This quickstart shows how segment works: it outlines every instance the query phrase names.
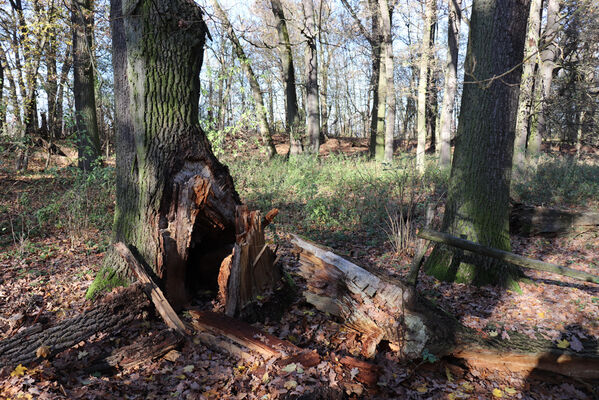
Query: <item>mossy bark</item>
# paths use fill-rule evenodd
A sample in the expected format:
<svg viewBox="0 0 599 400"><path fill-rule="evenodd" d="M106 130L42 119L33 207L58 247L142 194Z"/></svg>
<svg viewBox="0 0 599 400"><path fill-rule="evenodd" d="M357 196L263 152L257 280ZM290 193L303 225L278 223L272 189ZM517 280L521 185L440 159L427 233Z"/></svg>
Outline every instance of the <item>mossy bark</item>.
<svg viewBox="0 0 599 400"><path fill-rule="evenodd" d="M499 2L492 0L475 0L473 6L470 35L465 67L465 81L460 114L456 146L449 185L448 197L441 231L488 246L506 251L510 251L509 220L509 193L516 118L518 103L519 87L522 71L520 64L523 58L524 42L530 1L510 0ZM438 244L425 264L425 271L439 279L480 285L497 284L515 288L519 270L486 258L465 256L459 252Z"/></svg>
<svg viewBox="0 0 599 400"><path fill-rule="evenodd" d="M112 240L124 242L143 259L175 308L188 300L193 279L201 278L192 268L203 254L231 246L235 241L235 208L240 202L227 168L214 157L207 139L198 122L199 77L207 28L203 21L201 9L192 2L159 0L122 1L116 0L112 4L113 43L117 120L117 196ZM105 266L116 269L120 276L126 275L126 267L112 249L105 259Z"/></svg>

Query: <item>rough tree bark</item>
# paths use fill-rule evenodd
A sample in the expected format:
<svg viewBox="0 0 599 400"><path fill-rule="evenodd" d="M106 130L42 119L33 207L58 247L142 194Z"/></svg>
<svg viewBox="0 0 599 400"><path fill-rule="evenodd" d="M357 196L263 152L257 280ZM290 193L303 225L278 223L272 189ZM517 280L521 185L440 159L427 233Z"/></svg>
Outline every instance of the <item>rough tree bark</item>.
<svg viewBox="0 0 599 400"><path fill-rule="evenodd" d="M429 0L425 1L424 29L421 44L419 70L418 93L417 137L416 166L419 173L424 173L425 167L425 154L427 131L427 90L429 82L429 78L430 61L432 53L432 43L431 38L433 27L436 23L435 19L436 11L436 0Z"/></svg>
<svg viewBox="0 0 599 400"><path fill-rule="evenodd" d="M462 18L461 13L461 0L448 0L449 5L448 26L448 40L447 63L445 76L444 91L440 121L440 141L439 164L440 168L449 168L451 163L451 143L450 145L452 125L457 89L457 75L460 27Z"/></svg>
<svg viewBox="0 0 599 400"><path fill-rule="evenodd" d="M74 0L71 6L73 39L73 52L74 84L73 88L75 104L75 113L77 132L78 166L85 171L90 170L93 164L98 158L101 152L96 111L95 88L94 70L92 48L92 33L94 21L93 12L93 2L89 0Z"/></svg>
<svg viewBox="0 0 599 400"><path fill-rule="evenodd" d="M6 107L3 95L4 83L4 63L5 63L4 59L0 58L0 135L3 134L3 129L5 121L6 113Z"/></svg>
<svg viewBox="0 0 599 400"><path fill-rule="evenodd" d="M293 61L293 55L284 11L280 0L271 0L271 6L275 19L279 41L279 49L282 65L282 80L284 85L286 113L285 112L286 122L286 131L289 137L290 143L289 155L297 155L303 152L300 121L295 80L295 73Z"/></svg>
<svg viewBox="0 0 599 400"><path fill-rule="evenodd" d="M276 151L272 137L271 129L267 117L267 113L261 89L256 76L251 66L250 61L245 52L226 14L220 5L217 0L212 0L212 4L218 17L225 28L230 41L232 42L236 55L240 62L242 67L245 72L249 82L257 114L260 133L265 143L268 158L271 158L276 155Z"/></svg>
<svg viewBox="0 0 599 400"><path fill-rule="evenodd" d="M475 0L473 4L470 35L465 66L465 79L456 144L449 185L448 196L441 231L501 250L510 251L509 222L509 195L514 137L518 101L519 87L522 71L520 64L523 58L524 44L529 7L529 0L508 0L500 2L493 0ZM497 264L487 259L462 259L460 253L438 245L425 263L425 271L439 279L477 284L498 284L517 287L515 279L519 273L518 269Z"/></svg>
<svg viewBox="0 0 599 400"><path fill-rule="evenodd" d="M535 79L535 75L537 64L537 59L536 55L538 51L539 33L541 22L542 0L532 0L530 4L530 15L528 23L524 57L525 59L523 68L517 117L514 147L514 155L512 172L515 176L523 171L525 167L526 153L526 145L527 141L534 94Z"/></svg>
<svg viewBox="0 0 599 400"><path fill-rule="evenodd" d="M311 153L318 155L320 144L320 107L319 96L318 73L318 59L316 42L317 38L316 26L313 0L304 0L302 4L304 12L306 45L304 57L306 80L306 102L305 106L306 112L306 134L309 143L308 148Z"/></svg>

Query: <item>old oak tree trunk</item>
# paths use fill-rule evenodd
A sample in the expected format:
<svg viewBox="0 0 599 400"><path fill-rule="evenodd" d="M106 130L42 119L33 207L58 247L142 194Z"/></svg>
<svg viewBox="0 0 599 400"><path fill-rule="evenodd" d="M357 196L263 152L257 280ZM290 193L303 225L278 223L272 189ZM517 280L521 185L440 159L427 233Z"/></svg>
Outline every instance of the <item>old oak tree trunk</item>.
<svg viewBox="0 0 599 400"><path fill-rule="evenodd" d="M141 0L116 0L111 3L116 107L117 194L113 234L113 242L123 242L152 274L174 308L179 310L199 289L220 290L228 313L237 316L245 304L251 301L260 291L273 288L280 276L273 268L272 251L264 244L263 225L271 221L242 206L227 168L216 159L207 138L198 123L199 77L207 31L201 10L193 1ZM126 263L113 249L105 259L105 266L88 292L88 298L99 290L119 284L127 270Z"/></svg>

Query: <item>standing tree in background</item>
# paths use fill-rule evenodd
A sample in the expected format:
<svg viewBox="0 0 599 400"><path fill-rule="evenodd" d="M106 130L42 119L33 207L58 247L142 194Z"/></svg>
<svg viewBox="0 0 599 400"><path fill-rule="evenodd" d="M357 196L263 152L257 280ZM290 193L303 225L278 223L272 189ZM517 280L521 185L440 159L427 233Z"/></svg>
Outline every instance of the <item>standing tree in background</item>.
<svg viewBox="0 0 599 400"><path fill-rule="evenodd" d="M295 73L293 61L293 54L286 20L283 8L280 0L271 0L271 7L275 20L277 29L279 44L278 46L282 65L282 79L284 87L285 97L285 107L286 131L290 141L289 155L296 155L302 153L303 149L302 144L300 121L295 80Z"/></svg>
<svg viewBox="0 0 599 400"><path fill-rule="evenodd" d="M75 113L77 133L78 162L79 168L85 171L89 170L100 155L100 144L96 110L94 70L92 47L92 34L94 21L92 0L73 0L71 6L73 38L73 68L74 84L73 88L75 104Z"/></svg>
<svg viewBox="0 0 599 400"><path fill-rule="evenodd" d="M452 167L447 200L442 225L442 231L488 246L503 250L510 251L509 220L509 196L514 138L525 39L530 0L474 0L472 10L468 48L465 65L465 77L455 152ZM479 285L494 284L517 287L516 279L520 270L485 258L467 255L439 244L425 263L426 272L442 280L470 283Z"/></svg>
<svg viewBox="0 0 599 400"><path fill-rule="evenodd" d="M530 7L530 17L529 17L525 47L522 81L521 81L514 147L513 171L514 177L525 169L526 151L526 147L529 130L533 99L534 95L535 77L537 62L537 54L539 50L538 44L539 40L539 33L541 22L542 0L531 0Z"/></svg>
<svg viewBox="0 0 599 400"><path fill-rule="evenodd" d="M384 57L386 77L386 112L384 144L384 161L391 162L393 157L393 151L395 127L396 96L395 92L394 75L393 45L392 30L392 21L393 7L389 6L388 0L379 0L380 13L381 17L384 49L383 55Z"/></svg>
<svg viewBox="0 0 599 400"><path fill-rule="evenodd" d="M304 13L305 25L304 35L306 39L305 60L304 58L306 79L306 102L305 106L306 112L306 135L309 143L308 147L310 153L319 154L320 138L320 111L318 81L318 68L317 47L316 42L317 38L316 19L317 17L314 11L314 5L313 0L303 0L302 3Z"/></svg>
<svg viewBox="0 0 599 400"><path fill-rule="evenodd" d="M208 268L201 256L230 252L235 240L235 210L240 201L227 168L214 157L208 140L199 125L198 108L200 89L199 78L207 29L200 7L190 0L145 0L131 1L111 0L111 14L115 103L116 107L116 153L117 165L116 202L112 241L121 241L132 247L154 272L166 295L175 308L185 303L191 291L187 284L200 268ZM91 297L99 291L122 283L120 277L126 275L126 266L112 248L104 262L105 267L99 272L87 295Z"/></svg>
<svg viewBox="0 0 599 400"><path fill-rule="evenodd" d="M553 72L556 67L556 61L558 53L557 40L556 35L560 28L559 19L559 13L561 0L548 0L546 16L546 25L542 36L540 42L541 53L537 79L539 83L538 88L539 95L537 101L540 101L540 109L537 116L536 126L532 126L528 147L527 156L535 157L539 155L541 148L542 139L546 134L546 118L547 101L551 92L551 85L553 77Z"/></svg>
<svg viewBox="0 0 599 400"><path fill-rule="evenodd" d="M384 157L384 133L386 92L380 92L381 86L386 87L386 82L380 82L385 80L385 76L382 70L382 45L383 37L381 28L380 13L380 9L377 0L368 0L368 6L367 10L371 20L371 31L367 31L365 27L360 20L357 13L346 0L340 0L352 17L362 35L370 45L372 71L370 84L372 91L372 101L370 129L369 154L371 158L376 157L377 153L382 161Z"/></svg>
<svg viewBox="0 0 599 400"><path fill-rule="evenodd" d="M268 122L267 114L261 89L256 76L251 66L250 61L240 43L226 14L218 2L218 0L212 0L212 4L218 17L225 28L230 41L232 42L234 50L247 77L250 85L252 94L254 101L257 114L260 133L264 141L266 148L268 157L271 158L276 154L276 149L273 142L271 128Z"/></svg>
<svg viewBox="0 0 599 400"><path fill-rule="evenodd" d="M439 166L442 168L449 168L451 163L451 135L453 116L453 112L455 105L457 90L457 73L458 63L460 27L462 18L461 13L462 0L448 0L449 5L448 24L448 39L447 64L445 73L444 92L440 120L440 133Z"/></svg>
<svg viewBox="0 0 599 400"><path fill-rule="evenodd" d="M424 23L424 29L422 37L420 54L417 111L417 139L416 162L417 169L419 173L424 173L425 167L425 156L427 132L427 92L429 88L429 75L431 60L433 49L433 30L436 23L436 0L425 0Z"/></svg>

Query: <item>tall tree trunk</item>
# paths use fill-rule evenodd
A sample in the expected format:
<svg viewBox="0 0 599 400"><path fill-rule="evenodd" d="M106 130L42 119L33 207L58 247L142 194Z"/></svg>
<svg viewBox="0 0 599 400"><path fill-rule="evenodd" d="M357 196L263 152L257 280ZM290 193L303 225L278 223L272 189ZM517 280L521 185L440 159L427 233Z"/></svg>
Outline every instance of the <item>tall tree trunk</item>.
<svg viewBox="0 0 599 400"><path fill-rule="evenodd" d="M77 131L78 167L85 171L91 170L93 164L99 157L101 153L97 116L96 111L95 84L92 45L92 30L94 25L93 14L93 0L72 0L72 13L74 84L73 88L75 104L75 115Z"/></svg>
<svg viewBox="0 0 599 400"><path fill-rule="evenodd" d="M453 116L453 112L455 105L457 90L457 74L459 45L460 27L462 18L461 13L462 0L448 0L449 5L448 26L448 44L447 61L440 124L440 142L439 165L442 168L449 168L451 161L451 136Z"/></svg>
<svg viewBox="0 0 599 400"><path fill-rule="evenodd" d="M4 84L4 63L5 63L4 59L0 58L0 135L2 135L5 122L6 112L6 107L5 100L3 96Z"/></svg>
<svg viewBox="0 0 599 400"><path fill-rule="evenodd" d="M534 95L535 75L537 63L537 59L536 55L538 51L539 33L541 21L542 4L542 0L531 0L530 7L530 15L528 23L527 34L525 46L524 61L520 91L514 147L514 155L512 173L516 176L524 171L526 156L526 146L529 129L529 123L531 115L532 103Z"/></svg>
<svg viewBox="0 0 599 400"><path fill-rule="evenodd" d="M164 289L165 294L175 308L184 304L199 278L207 279L201 272L212 266L202 256L228 253L235 242L235 211L240 202L227 168L214 157L208 140L199 125L198 110L200 82L199 77L207 28L200 8L193 2L185 0L143 0L121 4L120 0L112 0L111 5L111 19L113 39L113 68L115 74L117 185L113 240L125 242L147 263ZM101 289L114 274L114 270L106 269L97 276L88 293ZM117 265L117 273L123 274L123 264L114 250L106 257L105 266Z"/></svg>
<svg viewBox="0 0 599 400"><path fill-rule="evenodd" d="M45 85L44 85L47 97L47 104L48 108L47 117L47 123L48 127L47 132L49 138L52 139L56 130L55 121L58 84L57 63L58 54L57 53L59 42L56 32L57 30L55 26L57 17L56 11L53 0L49 5L48 9L49 19L49 27L48 32L49 40L47 44L47 50L45 56L45 61L47 72Z"/></svg>
<svg viewBox="0 0 599 400"><path fill-rule="evenodd" d="M433 28L436 23L434 19L436 14L436 0L426 0L425 4L424 25L424 30L421 45L419 69L418 94L417 129L417 135L416 166L419 173L424 173L425 167L425 155L427 132L427 93L431 54L432 53L431 38Z"/></svg>
<svg viewBox="0 0 599 400"><path fill-rule="evenodd" d="M249 82L257 114L260 133L265 144L268 158L272 158L276 153L276 151L272 137L272 133L267 118L267 112L264 101L262 92L259 85L257 78L251 66L250 61L240 43L226 14L217 0L212 0L212 4L218 17L225 28L230 41L232 42L235 52L246 75Z"/></svg>
<svg viewBox="0 0 599 400"><path fill-rule="evenodd" d="M329 103L328 98L329 94L328 89L329 67L332 60L333 52L331 48L328 48L326 59L321 56L321 70L320 77L321 75L320 95L321 123L320 144L324 143L325 139L329 137ZM323 43L320 48L323 49L325 45Z"/></svg>
<svg viewBox="0 0 599 400"><path fill-rule="evenodd" d="M548 0L547 9L546 25L540 42L542 49L540 56L540 62L538 75L540 95L540 109L537 118L536 129L531 130L528 147L527 155L535 157L540 153L542 140L546 133L546 104L551 92L551 86L558 48L556 34L559 28L559 12L561 0Z"/></svg>
<svg viewBox="0 0 599 400"><path fill-rule="evenodd" d="M529 0L474 0L470 25L470 34L465 65L465 77L456 146L449 185L448 196L442 226L443 231L458 237L462 236L477 243L503 250L510 251L509 220L509 196L513 149L518 102L519 86L522 74L521 68L529 9ZM478 284L498 284L515 287L518 270L489 260L470 256L465 258L459 252L437 245L425 265L426 271L439 279Z"/></svg>
<svg viewBox="0 0 599 400"><path fill-rule="evenodd" d="M383 41L385 45L385 54L386 88L386 105L384 153L384 162L391 162L393 157L393 146L395 130L396 97L395 93L394 76L393 44L392 33L392 14L393 10L389 7L388 0L379 0L379 5L380 9L383 35Z"/></svg>
<svg viewBox="0 0 599 400"><path fill-rule="evenodd" d="M304 60L306 77L306 133L309 143L309 152L318 155L320 144L320 110L318 80L318 61L316 40L317 36L313 0L303 0L303 4L306 29L306 37L307 41L305 51L305 56Z"/></svg>
<svg viewBox="0 0 599 400"><path fill-rule="evenodd" d="M289 137L290 144L289 155L296 155L302 153L303 149L302 145L301 124L298 107L297 95L295 81L295 72L293 62L293 55L286 20L281 2L280 0L271 0L271 6L276 23L279 42L279 49L282 65L282 79L284 87L286 112L285 111L286 125L286 131Z"/></svg>
<svg viewBox="0 0 599 400"><path fill-rule="evenodd" d="M386 56L387 48L384 39L384 28L378 1L374 0L369 0L368 4L372 15L373 32L371 36L373 40L373 48L375 46L373 62L376 59L378 66L376 77L377 90L372 94L376 100L376 108L374 107L375 101L373 99L373 105L371 129L370 150L370 155L378 161L384 161L385 139L385 114L386 108L387 86Z"/></svg>
<svg viewBox="0 0 599 400"><path fill-rule="evenodd" d="M72 46L68 45L64 55L61 70L60 79L57 86L58 88L56 97L54 121L55 129L53 133L53 138L61 138L65 136L63 130L63 110L64 88L67 81L69 72L72 66L72 59L71 54L72 50Z"/></svg>

